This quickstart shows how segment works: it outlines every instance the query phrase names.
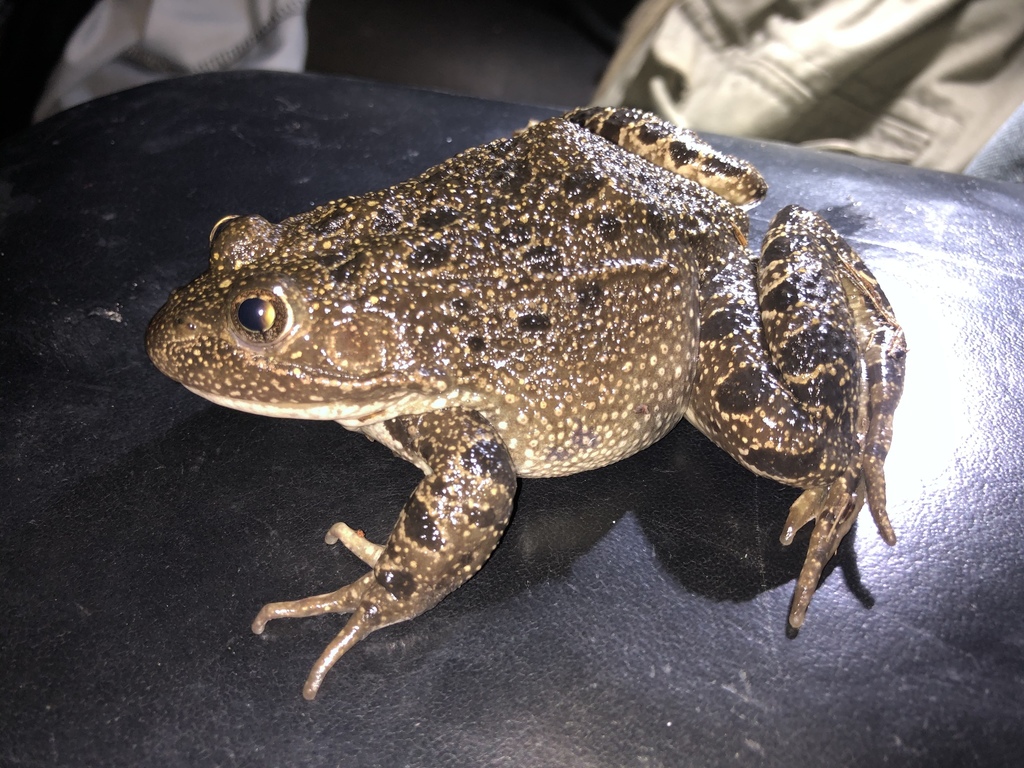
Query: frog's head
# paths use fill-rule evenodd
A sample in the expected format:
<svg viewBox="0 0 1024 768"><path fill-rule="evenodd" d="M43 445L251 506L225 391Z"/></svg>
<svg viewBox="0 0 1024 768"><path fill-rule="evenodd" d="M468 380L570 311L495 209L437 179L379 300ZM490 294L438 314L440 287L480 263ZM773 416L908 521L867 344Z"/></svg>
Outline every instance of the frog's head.
<svg viewBox="0 0 1024 768"><path fill-rule="evenodd" d="M147 352L161 372L215 403L258 414L287 417L337 420L351 427L429 408L449 389L443 377L411 364L411 353L403 336L403 327L378 306L375 297L359 298L360 292L340 287L326 266L298 250L287 229L256 216L223 218L211 232L211 255L209 271L174 293L151 321L146 336Z"/></svg>

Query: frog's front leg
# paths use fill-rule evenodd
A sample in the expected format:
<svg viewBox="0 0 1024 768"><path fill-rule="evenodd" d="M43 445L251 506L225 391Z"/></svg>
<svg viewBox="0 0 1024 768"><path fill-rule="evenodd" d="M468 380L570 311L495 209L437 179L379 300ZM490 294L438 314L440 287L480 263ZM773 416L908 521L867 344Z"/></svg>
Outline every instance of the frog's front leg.
<svg viewBox="0 0 1024 768"><path fill-rule="evenodd" d="M789 620L794 629L800 627L823 570L866 501L882 537L890 545L896 541L886 513L884 463L891 442L893 414L902 392L906 349L905 337L873 275L847 244L818 215L792 205L777 214L766 235L754 285L745 258L719 263L702 305L701 355L702 366L690 419L743 464L761 474L806 489L793 505L780 540L789 545L798 529L814 519L815 526L794 595Z"/></svg>
<svg viewBox="0 0 1024 768"><path fill-rule="evenodd" d="M412 618L431 608L480 569L498 542L508 522L516 487L516 474L507 449L494 429L476 412L453 409L415 416L400 417L367 431L424 470L426 474L402 510L384 547L368 542L342 523L334 525L327 537L328 543L339 540L374 569L353 583L334 592L291 602L266 604L251 627L259 635L270 619L303 617L333 612L353 614L348 622L316 662L302 691L305 698L312 700L330 668L355 643L377 629Z"/></svg>

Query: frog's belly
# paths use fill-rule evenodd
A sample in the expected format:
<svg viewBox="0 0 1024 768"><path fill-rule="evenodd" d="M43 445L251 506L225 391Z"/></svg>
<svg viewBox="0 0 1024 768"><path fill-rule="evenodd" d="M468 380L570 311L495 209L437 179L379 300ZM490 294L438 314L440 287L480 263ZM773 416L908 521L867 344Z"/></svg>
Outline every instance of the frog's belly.
<svg viewBox="0 0 1024 768"><path fill-rule="evenodd" d="M665 435L683 416L688 406L699 360L699 323L689 293L681 292L679 301L635 310L632 317L620 316L621 323L609 323L605 335L586 341L585 335L553 334L546 339L546 355L525 360L517 380L500 379L491 398L477 407L503 438L521 477L548 477L566 475L611 464L640 451Z"/></svg>
<svg viewBox="0 0 1024 768"><path fill-rule="evenodd" d="M683 413L665 411L655 414L638 410L611 422L593 423L569 419L555 427L552 440L541 434L505 437L518 475L524 477L553 477L567 475L612 464L645 448L658 440L680 421Z"/></svg>
<svg viewBox="0 0 1024 768"><path fill-rule="evenodd" d="M685 414L695 374L695 351L686 350L686 354L677 362L644 366L637 376L611 376L595 377L596 384L590 388L560 393L536 401L516 402L513 407L482 412L500 434L512 457L519 475L525 477L551 477L571 474L608 465L642 450L665 435Z"/></svg>

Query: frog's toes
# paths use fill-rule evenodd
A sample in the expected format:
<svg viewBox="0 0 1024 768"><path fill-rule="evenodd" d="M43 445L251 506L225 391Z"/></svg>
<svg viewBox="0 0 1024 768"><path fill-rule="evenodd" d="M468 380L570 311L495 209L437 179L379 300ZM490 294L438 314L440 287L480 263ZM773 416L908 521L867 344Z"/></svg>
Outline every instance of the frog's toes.
<svg viewBox="0 0 1024 768"><path fill-rule="evenodd" d="M275 602L265 604L252 623L252 631L256 634L261 634L270 620L284 618L301 618L329 613L345 613L352 612L359 605L363 595L373 580L373 571L358 580L338 590L293 601Z"/></svg>
<svg viewBox="0 0 1024 768"><path fill-rule="evenodd" d="M387 610L378 601L380 595L375 593L362 601L353 613L344 627L327 646L314 664L303 687L302 695L307 700L313 700L326 675L342 655L360 640L378 628L409 618L419 613L418 608L409 615L402 614L397 616L389 615ZM374 582L366 592L381 592L372 588L378 585ZM367 575L373 577L372 573Z"/></svg>
<svg viewBox="0 0 1024 768"><path fill-rule="evenodd" d="M264 605L253 622L252 629L254 633L261 634L269 620L281 618L300 618L328 613L350 613L357 608L373 580L373 571L358 580L342 588L332 592L292 601L274 602ZM342 522L333 525L325 537L325 542L330 545L340 542L366 564L374 566L384 550L383 546L372 543L361 534Z"/></svg>
<svg viewBox="0 0 1024 768"><path fill-rule="evenodd" d="M342 655L359 641L377 629L415 617L434 605L438 601L436 595L419 593L414 580L395 585L392 571L375 572L370 571L358 580L336 591L293 601L269 603L262 608L253 622L251 631L260 635L270 620L284 618L301 618L329 613L352 613L344 627L327 646L311 669L303 689L303 696L308 700L314 698L327 673Z"/></svg>
<svg viewBox="0 0 1024 768"><path fill-rule="evenodd" d="M367 540L361 531L356 531L343 522L338 522L333 525L325 536L325 543L332 545L340 541L344 546L366 564L373 567L384 551L384 547Z"/></svg>
<svg viewBox="0 0 1024 768"><path fill-rule="evenodd" d="M884 476L874 471L881 468L859 458L828 486L807 489L792 505L780 538L782 545L789 545L800 528L813 520L814 526L805 560L794 591L788 622L796 630L802 625L811 599L818 585L824 567L834 555L841 541L849 531L866 501L870 498L869 506L881 536L890 545L895 544L895 537L884 506L873 506L878 497L884 500Z"/></svg>
<svg viewBox="0 0 1024 768"><path fill-rule="evenodd" d="M864 502L863 487L855 473L847 471L826 488L812 488L805 491L792 505L780 539L783 545L790 545L797 531L811 520L815 521L806 557L794 591L788 623L796 630L803 624L808 606L819 582L824 567L834 554L840 542L849 530Z"/></svg>

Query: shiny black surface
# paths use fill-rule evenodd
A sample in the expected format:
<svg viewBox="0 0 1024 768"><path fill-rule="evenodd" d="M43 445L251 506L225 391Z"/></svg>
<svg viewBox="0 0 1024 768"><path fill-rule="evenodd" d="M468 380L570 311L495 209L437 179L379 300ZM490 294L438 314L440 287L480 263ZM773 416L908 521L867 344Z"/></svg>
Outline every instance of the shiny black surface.
<svg viewBox="0 0 1024 768"><path fill-rule="evenodd" d="M338 425L265 419L212 406L159 374L144 355L145 324L171 291L205 269L208 230L226 213L259 213L274 221L325 200L398 182L472 144L509 133L544 110L325 78L261 73L177 80L106 99L58 116L0 147L0 414L4 492L0 516L0 765L644 765L915 766L1016 765L1024 751L1024 369L1024 189L735 139L716 142L754 162L772 185L768 200L753 213L756 240L777 208L791 201L820 211L856 246L883 284L909 339L908 378L888 467L890 513L900 541L890 550L865 516L843 547L797 638L786 637L786 613L807 535L786 551L777 542L793 491L748 474L685 424L652 449L612 467L564 479L523 481L509 533L483 571L429 614L370 636L339 663L312 704L299 696L305 673L343 620L336 616L272 624L260 638L248 626L262 603L332 589L362 574L364 566L345 550L322 543L328 525L341 519L382 541L419 476L416 469Z"/></svg>

